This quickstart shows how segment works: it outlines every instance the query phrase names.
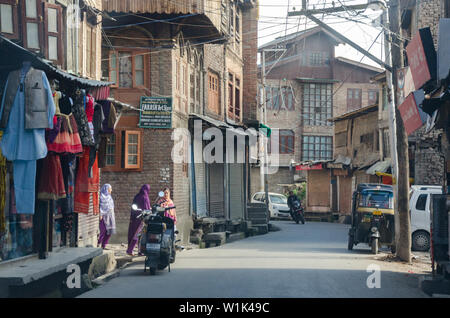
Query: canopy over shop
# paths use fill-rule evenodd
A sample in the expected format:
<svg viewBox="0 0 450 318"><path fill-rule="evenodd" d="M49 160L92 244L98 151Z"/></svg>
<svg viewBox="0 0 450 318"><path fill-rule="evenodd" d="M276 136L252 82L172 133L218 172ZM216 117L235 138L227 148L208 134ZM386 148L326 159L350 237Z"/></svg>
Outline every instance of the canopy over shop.
<svg viewBox="0 0 450 318"><path fill-rule="evenodd" d="M113 135L116 114L113 104L107 100L111 83L82 78L59 69L42 58L7 39L0 35L0 95L2 99L0 117L2 123L0 165L0 262L39 252L39 258L46 258L51 249L66 246L76 246L95 245L98 231L98 198L100 169L104 163L108 136ZM31 121L37 126L28 126Z"/></svg>

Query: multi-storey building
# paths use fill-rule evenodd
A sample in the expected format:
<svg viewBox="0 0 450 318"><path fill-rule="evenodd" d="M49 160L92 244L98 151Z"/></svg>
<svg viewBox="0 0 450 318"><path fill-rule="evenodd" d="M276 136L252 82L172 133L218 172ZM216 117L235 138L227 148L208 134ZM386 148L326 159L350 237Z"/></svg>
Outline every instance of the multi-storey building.
<svg viewBox="0 0 450 318"><path fill-rule="evenodd" d="M259 52L265 51L266 72L270 70L266 77L266 90L267 124L271 129L279 129L279 140L269 142L269 154L273 153L272 148L278 147L279 165L278 172L268 176L269 192L284 192L285 186L309 179L307 191L307 212L328 212L332 211L333 192L330 171L326 169L306 171L296 171L296 167L301 163L330 161L334 159L333 152L335 141L333 124L329 119L344 113L356 110L377 103L379 86L371 81L371 77L380 72L378 68L344 58L335 56L335 47L342 42L318 26L276 39L260 47ZM259 179L259 168L252 168L253 179ZM259 182L252 182L252 192L259 191ZM284 48L286 52L273 52L272 48Z"/></svg>
<svg viewBox="0 0 450 318"><path fill-rule="evenodd" d="M104 33L102 75L117 84L112 91L113 98L132 107L122 109L114 138L109 140L107 165L102 171L102 181L110 183L115 190L113 196L117 205L118 240L124 243L127 233L130 207L133 197L143 184L151 184L150 198L153 202L163 187L170 187L176 208L178 229L183 242L188 242L194 220L209 217L226 220L244 220L249 180L248 160L239 163L220 160L205 163L203 152L209 141L201 137L208 128L214 128L221 132L239 127L246 128L255 118L257 83L246 76L246 70L250 74L256 74L257 35L257 10L255 1L221 1L193 0L184 2L178 1L123 1L103 0L103 8L114 21L103 19ZM140 115L141 98L163 98L171 103L170 124L162 128L144 128ZM181 162L174 160L173 154L181 155ZM224 156L225 160L229 155L224 143ZM238 141L233 147L239 147Z"/></svg>

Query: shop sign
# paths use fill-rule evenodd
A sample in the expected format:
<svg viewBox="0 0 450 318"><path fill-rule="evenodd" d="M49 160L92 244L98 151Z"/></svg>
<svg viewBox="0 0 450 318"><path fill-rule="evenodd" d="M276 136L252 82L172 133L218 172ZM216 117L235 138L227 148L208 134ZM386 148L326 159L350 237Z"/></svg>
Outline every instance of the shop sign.
<svg viewBox="0 0 450 318"><path fill-rule="evenodd" d="M449 33L450 27L450 19L448 18L446 19L440 19L439 26L439 32L438 63L438 80L442 80L448 77L450 72L450 31Z"/></svg>
<svg viewBox="0 0 450 318"><path fill-rule="evenodd" d="M436 72L436 59L437 59L430 28L428 27L419 30L413 38L406 48L409 66L410 66L412 77L414 81L415 88L419 89L431 79L435 78Z"/></svg>
<svg viewBox="0 0 450 318"><path fill-rule="evenodd" d="M310 166L308 165L297 165L296 167L296 171L313 170L321 170L323 169L323 165L321 163L319 164L315 164Z"/></svg>
<svg viewBox="0 0 450 318"><path fill-rule="evenodd" d="M160 97L141 97L140 104L140 113L139 128L172 128L172 98Z"/></svg>
<svg viewBox="0 0 450 318"><path fill-rule="evenodd" d="M397 95L399 102L400 105L410 93L416 90L409 66L407 67L401 68L397 70L397 86L398 88Z"/></svg>
<svg viewBox="0 0 450 318"><path fill-rule="evenodd" d="M424 125L427 121L428 115L421 110L418 106L421 104L424 99L424 92L420 90L409 94L403 103L399 106L399 110L407 133L409 135Z"/></svg>

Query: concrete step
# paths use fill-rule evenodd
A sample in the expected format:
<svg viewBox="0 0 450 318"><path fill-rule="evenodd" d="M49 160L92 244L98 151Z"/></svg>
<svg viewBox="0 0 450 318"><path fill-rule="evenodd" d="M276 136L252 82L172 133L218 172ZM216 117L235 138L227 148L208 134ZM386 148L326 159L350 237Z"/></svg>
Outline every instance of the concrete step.
<svg viewBox="0 0 450 318"><path fill-rule="evenodd" d="M226 240L226 243L230 243L235 241L240 240L245 238L245 233L243 232L236 232L238 233L233 233L228 236Z"/></svg>

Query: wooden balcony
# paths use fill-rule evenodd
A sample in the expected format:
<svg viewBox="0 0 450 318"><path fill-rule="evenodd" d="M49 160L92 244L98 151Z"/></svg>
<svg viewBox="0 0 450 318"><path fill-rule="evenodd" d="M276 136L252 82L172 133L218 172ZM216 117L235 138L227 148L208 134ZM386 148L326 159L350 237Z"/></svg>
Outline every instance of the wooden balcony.
<svg viewBox="0 0 450 318"><path fill-rule="evenodd" d="M187 24L210 26L212 28L202 27L196 29L204 29L203 33L208 33L205 35L210 35L209 39L223 37L223 33L221 28L222 6L219 0L102 0L102 5L103 11L107 12L114 17L115 13L120 14L129 13L147 16L159 16L170 18L178 16L184 16L179 20L174 20L173 22ZM192 25L191 29L196 27Z"/></svg>

